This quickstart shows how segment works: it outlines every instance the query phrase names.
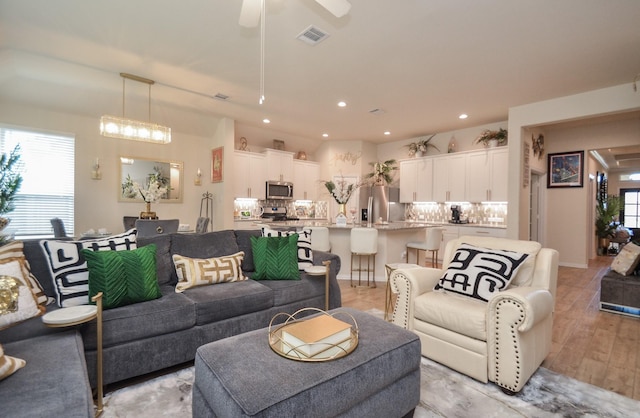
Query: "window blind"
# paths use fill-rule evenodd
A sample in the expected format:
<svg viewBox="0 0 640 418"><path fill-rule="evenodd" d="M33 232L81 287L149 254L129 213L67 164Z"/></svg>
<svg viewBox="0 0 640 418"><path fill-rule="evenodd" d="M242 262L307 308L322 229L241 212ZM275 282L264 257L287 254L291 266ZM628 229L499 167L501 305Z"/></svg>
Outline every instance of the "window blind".
<svg viewBox="0 0 640 418"><path fill-rule="evenodd" d="M22 185L14 201L15 210L5 215L12 220L5 232L14 234L19 238L52 236L53 232L50 219L57 217L63 220L67 234L72 237L74 230L74 181L75 137L72 135L41 131L28 128L16 127L0 124L0 152L9 154L19 143L20 151L19 170L23 178Z"/></svg>

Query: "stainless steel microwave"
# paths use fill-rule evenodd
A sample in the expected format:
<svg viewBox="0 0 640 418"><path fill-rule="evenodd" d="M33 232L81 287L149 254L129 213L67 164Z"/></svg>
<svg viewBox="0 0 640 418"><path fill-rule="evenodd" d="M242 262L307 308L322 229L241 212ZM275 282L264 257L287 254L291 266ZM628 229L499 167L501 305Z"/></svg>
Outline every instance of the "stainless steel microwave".
<svg viewBox="0 0 640 418"><path fill-rule="evenodd" d="M293 183L289 182L275 181L266 181L266 199L271 199L288 200L293 199Z"/></svg>

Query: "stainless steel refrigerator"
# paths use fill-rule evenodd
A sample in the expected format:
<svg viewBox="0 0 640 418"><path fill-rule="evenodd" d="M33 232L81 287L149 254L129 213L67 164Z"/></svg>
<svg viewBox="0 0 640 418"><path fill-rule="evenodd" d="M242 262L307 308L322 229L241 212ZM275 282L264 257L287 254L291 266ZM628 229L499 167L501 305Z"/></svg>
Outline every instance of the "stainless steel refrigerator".
<svg viewBox="0 0 640 418"><path fill-rule="evenodd" d="M360 208L364 210L368 209L369 197L372 197L371 213L367 213L367 217L372 223L376 223L381 218L383 222L387 222L400 221L404 220L405 204L399 202L399 188L386 186L365 186L360 189ZM367 221L364 217L364 212L360 220Z"/></svg>

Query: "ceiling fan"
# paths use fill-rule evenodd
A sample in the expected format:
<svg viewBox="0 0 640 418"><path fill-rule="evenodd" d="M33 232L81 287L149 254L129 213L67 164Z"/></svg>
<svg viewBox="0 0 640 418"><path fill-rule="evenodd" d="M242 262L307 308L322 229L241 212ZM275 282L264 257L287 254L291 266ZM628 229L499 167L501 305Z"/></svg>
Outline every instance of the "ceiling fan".
<svg viewBox="0 0 640 418"><path fill-rule="evenodd" d="M244 27L254 27L258 26L262 12L264 0L243 0L239 21L239 24ZM351 4L346 0L314 0L335 16L339 18L347 14L351 8Z"/></svg>

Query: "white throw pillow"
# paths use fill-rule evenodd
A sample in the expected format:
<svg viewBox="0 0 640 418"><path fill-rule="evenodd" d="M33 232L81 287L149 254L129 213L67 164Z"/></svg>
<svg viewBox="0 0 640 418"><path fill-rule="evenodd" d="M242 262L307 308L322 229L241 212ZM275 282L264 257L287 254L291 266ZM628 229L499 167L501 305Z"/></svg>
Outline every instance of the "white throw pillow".
<svg viewBox="0 0 640 418"><path fill-rule="evenodd" d="M628 275L634 271L637 266L640 262L640 246L636 245L633 243L629 243L624 246L620 252L616 257L612 263L611 269L622 275Z"/></svg>
<svg viewBox="0 0 640 418"><path fill-rule="evenodd" d="M496 293L507 288L529 255L516 252L477 247L467 244L463 244L458 247L446 271L433 290L451 292L481 300L487 301Z"/></svg>
<svg viewBox="0 0 640 418"><path fill-rule="evenodd" d="M303 270L308 267L313 266L313 255L311 247L311 236L312 230L308 228L305 228L300 231L281 231L272 229L267 226L261 228L263 237L284 236L289 236L297 233L299 235L297 247L298 266L299 270Z"/></svg>
<svg viewBox="0 0 640 418"><path fill-rule="evenodd" d="M21 359L6 355L3 350L2 344L0 347L0 381L4 379L14 373L18 370L26 365L26 361Z"/></svg>
<svg viewBox="0 0 640 418"><path fill-rule="evenodd" d="M28 280L23 275L21 264L17 261L11 261L0 265L0 329L4 329L33 317L41 315L44 312L45 308L38 305L37 300L29 286L26 284Z"/></svg>
<svg viewBox="0 0 640 418"><path fill-rule="evenodd" d="M241 266L245 253L241 251L237 253L225 256L205 259L191 258L175 254L172 257L179 281L176 286L175 290L178 294L189 288L199 286L228 282L242 281L248 279L242 273Z"/></svg>
<svg viewBox="0 0 640 418"><path fill-rule="evenodd" d="M89 249L94 251L123 250L129 250L136 249L136 230L132 229L124 233L94 240L69 241L45 240L40 242L48 262L48 266L52 276L57 302L60 307L66 307L89 304L89 295L88 282L89 276L87 264L81 253L81 249Z"/></svg>

